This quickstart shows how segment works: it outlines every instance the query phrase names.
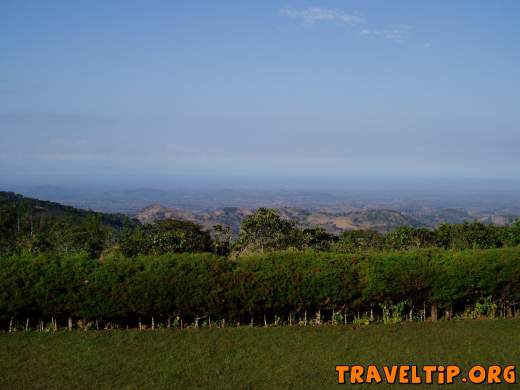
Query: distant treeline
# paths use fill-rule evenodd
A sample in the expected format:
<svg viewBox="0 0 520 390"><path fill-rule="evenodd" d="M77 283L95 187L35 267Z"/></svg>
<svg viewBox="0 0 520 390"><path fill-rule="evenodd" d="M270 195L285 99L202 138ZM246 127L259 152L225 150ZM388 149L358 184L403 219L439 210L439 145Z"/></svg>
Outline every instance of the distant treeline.
<svg viewBox="0 0 520 390"><path fill-rule="evenodd" d="M117 244L120 233L125 229L135 229L140 223L121 214L110 214L78 209L60 204L26 197L10 192L0 192L0 256L26 252L31 253L42 253L65 254L80 252L86 252L92 257L98 257L102 251Z"/></svg>
<svg viewBox="0 0 520 390"><path fill-rule="evenodd" d="M12 193L0 192L0 256L28 253L34 254L69 255L76 253L86 253L94 259L117 251L127 257L142 255L159 255L171 253L187 253L212 252L219 255L237 257L253 253L292 249L322 251L340 253L356 253L377 250L395 250L427 248L458 249L486 249L518 246L520 242L520 220L509 226L499 226L477 222L458 224L442 224L436 229L401 227L385 234L372 230L359 230L347 231L339 235L330 234L322 228L300 228L295 222L283 219L275 209L260 208L242 221L238 238L232 241L229 227L217 225L210 231L205 231L196 223L174 220L166 220L144 225L124 215L99 213L77 209L55 203L28 198Z"/></svg>
<svg viewBox="0 0 520 390"><path fill-rule="evenodd" d="M434 320L441 318L513 317L517 312L517 305L520 301L520 250L516 248L457 251L436 249L348 254L284 251L243 257L239 261L211 254L174 254L159 256L139 256L131 258L120 255L108 256L101 261L93 261L86 255L51 257L43 255L23 255L0 259L0 328L44 328L50 322L52 327L110 328L147 326L159 327L253 325L367 323L372 321L395 322L406 320Z"/></svg>

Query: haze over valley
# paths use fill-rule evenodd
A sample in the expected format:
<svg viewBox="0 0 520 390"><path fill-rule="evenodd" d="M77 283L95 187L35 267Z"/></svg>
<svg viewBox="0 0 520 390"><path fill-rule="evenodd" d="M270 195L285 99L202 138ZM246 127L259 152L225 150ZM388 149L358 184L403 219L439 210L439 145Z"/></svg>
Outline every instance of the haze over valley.
<svg viewBox="0 0 520 390"><path fill-rule="evenodd" d="M322 227L331 233L357 229L374 229L384 233L401 226L434 228L443 222L456 224L471 221L507 225L520 216L520 199L517 195L520 188L520 183L513 180L439 179L423 180L410 178L384 179L311 179L303 180L287 179L284 187L278 180L259 179L256 183L228 179L217 183L214 178L201 178L187 182L181 178L165 179L166 186L155 182L156 187L127 189L121 186L95 185L80 187L46 185L32 186L28 185L6 186L5 190L15 190L25 195L85 209L110 213L123 213L144 223L151 223L157 220L172 218L195 222L209 230L217 224L230 227L234 235L238 234L240 222L259 207L277 208L284 217L295 221L303 227Z"/></svg>

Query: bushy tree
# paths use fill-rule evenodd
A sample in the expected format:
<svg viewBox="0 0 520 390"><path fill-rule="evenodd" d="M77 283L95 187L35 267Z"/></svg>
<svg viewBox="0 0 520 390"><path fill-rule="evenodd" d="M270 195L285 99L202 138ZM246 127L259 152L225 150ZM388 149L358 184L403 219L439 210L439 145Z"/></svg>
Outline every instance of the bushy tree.
<svg viewBox="0 0 520 390"><path fill-rule="evenodd" d="M336 235L329 233L324 229L320 227L316 227L314 228L307 228L302 231L303 245L303 249L311 249L321 251L329 251L334 243L338 241L338 237Z"/></svg>
<svg viewBox="0 0 520 390"><path fill-rule="evenodd" d="M211 237L207 231L203 231L200 225L192 222L172 219L165 219L133 230L125 230L120 239L119 246L122 253L128 256L134 256L140 254L149 254L160 255L170 253L201 252L210 252L213 248Z"/></svg>
<svg viewBox="0 0 520 390"><path fill-rule="evenodd" d="M510 227L505 230L504 235L504 240L506 245L509 246L516 246L520 245L520 219L519 219L512 223Z"/></svg>
<svg viewBox="0 0 520 390"><path fill-rule="evenodd" d="M339 239L333 246L334 250L341 253L353 253L371 250L383 250L385 237L377 231L368 229L369 230L353 230L344 232L340 234Z"/></svg>
<svg viewBox="0 0 520 390"><path fill-rule="evenodd" d="M213 244L214 250L217 255L224 256L228 255L230 251L231 237L231 231L229 226L223 226L218 224L213 227Z"/></svg>
<svg viewBox="0 0 520 390"><path fill-rule="evenodd" d="M241 223L239 236L235 246L238 251L243 252L248 252L278 250L300 245L299 237L299 233L295 226L295 222L287 220L281 217L276 209L259 208L256 212L246 217Z"/></svg>
<svg viewBox="0 0 520 390"><path fill-rule="evenodd" d="M435 233L429 229L423 228L414 228L404 226L406 227L400 227L387 234L385 238L385 244L386 248L395 250L408 249L413 249L430 247L435 245Z"/></svg>
<svg viewBox="0 0 520 390"><path fill-rule="evenodd" d="M435 231L435 238L437 246L447 249L477 249L496 248L504 245L503 239L504 235L503 229L491 224L485 224L478 222L466 222L462 224L454 224L456 225L444 224L440 225Z"/></svg>

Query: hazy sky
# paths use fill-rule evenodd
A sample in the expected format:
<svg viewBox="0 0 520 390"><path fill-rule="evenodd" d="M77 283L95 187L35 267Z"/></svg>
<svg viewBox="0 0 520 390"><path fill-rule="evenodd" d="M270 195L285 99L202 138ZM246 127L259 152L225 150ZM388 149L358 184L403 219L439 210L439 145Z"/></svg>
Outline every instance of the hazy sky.
<svg viewBox="0 0 520 390"><path fill-rule="evenodd" d="M35 1L1 0L0 5L0 174L5 180L61 182L71 177L139 178L147 175L330 176L503 177L520 178L520 2L516 0L486 1L202 1Z"/></svg>

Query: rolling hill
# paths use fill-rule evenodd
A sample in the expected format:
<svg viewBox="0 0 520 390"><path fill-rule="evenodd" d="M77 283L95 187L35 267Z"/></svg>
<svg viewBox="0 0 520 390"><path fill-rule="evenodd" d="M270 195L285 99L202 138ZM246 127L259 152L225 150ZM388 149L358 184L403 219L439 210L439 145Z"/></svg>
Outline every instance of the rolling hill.
<svg viewBox="0 0 520 390"><path fill-rule="evenodd" d="M362 210L343 212L335 212L327 210L310 210L297 208L281 207L279 211L284 218L294 220L302 227L322 227L332 233L338 233L345 230L364 229L374 229L384 233L400 226L422 227L426 225L418 220L394 210ZM234 235L238 234L240 222L255 210L251 208L227 207L215 210L198 212L167 208L155 203L136 214L136 218L143 223L150 223L156 220L171 218L185 220L197 223L208 229L217 224L230 226Z"/></svg>

